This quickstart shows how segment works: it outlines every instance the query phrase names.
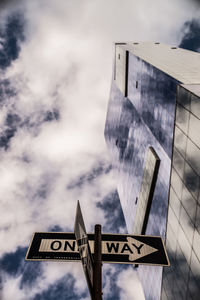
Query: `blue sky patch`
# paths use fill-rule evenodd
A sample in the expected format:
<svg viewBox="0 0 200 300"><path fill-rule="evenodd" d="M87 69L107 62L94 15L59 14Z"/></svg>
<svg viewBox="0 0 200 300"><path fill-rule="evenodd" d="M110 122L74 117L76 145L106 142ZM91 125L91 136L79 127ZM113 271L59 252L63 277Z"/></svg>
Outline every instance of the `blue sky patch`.
<svg viewBox="0 0 200 300"><path fill-rule="evenodd" d="M84 294L80 296L75 293L75 288L74 286L75 280L72 275L67 275L60 280L53 284L49 286L49 288L41 293L42 294L38 294L31 300L52 300L56 299L63 300L79 300L81 296L84 296Z"/></svg>
<svg viewBox="0 0 200 300"><path fill-rule="evenodd" d="M195 19L191 20L193 21L189 21L185 22L183 29L185 33L179 46L180 47L189 50L196 51L200 52L200 24L199 20Z"/></svg>
<svg viewBox="0 0 200 300"><path fill-rule="evenodd" d="M1 44L0 53L0 67L4 69L10 65L13 60L17 59L20 51L20 44L24 39L24 21L23 17L19 14L16 14L16 15L8 17L7 22L4 29L0 31Z"/></svg>
<svg viewBox="0 0 200 300"><path fill-rule="evenodd" d="M102 202L97 203L97 207L101 208L104 211L106 219L106 223L103 226L103 232L109 232L118 233L120 228L120 227L125 228L126 228L126 226L125 221L120 202L118 194L116 190L112 192L105 197Z"/></svg>
<svg viewBox="0 0 200 300"><path fill-rule="evenodd" d="M9 274L14 276L15 275L22 270L22 262L24 262L25 257L27 250L27 248L25 247L19 247L16 252L10 253L5 254L1 260L0 261L1 270L2 270Z"/></svg>

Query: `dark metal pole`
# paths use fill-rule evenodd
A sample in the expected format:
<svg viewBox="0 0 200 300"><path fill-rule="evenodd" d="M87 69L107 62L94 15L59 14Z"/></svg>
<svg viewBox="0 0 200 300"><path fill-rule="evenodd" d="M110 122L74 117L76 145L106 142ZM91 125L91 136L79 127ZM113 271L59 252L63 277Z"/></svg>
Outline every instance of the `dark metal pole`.
<svg viewBox="0 0 200 300"><path fill-rule="evenodd" d="M93 283L93 300L102 300L102 259L101 232L101 225L97 224L95 225L94 244L94 264Z"/></svg>

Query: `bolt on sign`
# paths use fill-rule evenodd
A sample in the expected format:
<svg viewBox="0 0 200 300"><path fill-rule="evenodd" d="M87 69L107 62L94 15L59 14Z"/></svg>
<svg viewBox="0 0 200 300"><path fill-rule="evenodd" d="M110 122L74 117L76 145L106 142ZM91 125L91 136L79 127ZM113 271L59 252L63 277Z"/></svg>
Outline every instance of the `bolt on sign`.
<svg viewBox="0 0 200 300"><path fill-rule="evenodd" d="M139 264L170 266L169 261L163 241L161 237L152 236L136 235L106 234L102 234L102 262L107 263ZM88 241L83 234L82 239L78 239L78 243L74 233L62 233L50 232L48 233L35 233L32 240L31 244L27 253L26 260L45 260L68 261L80 261L80 255L82 256L84 266L87 266L92 277L92 266L90 265L91 260L87 259L88 255L87 240L89 243L89 248L92 254L94 253L94 234L88 234ZM79 248L82 254L80 254L78 248Z"/></svg>

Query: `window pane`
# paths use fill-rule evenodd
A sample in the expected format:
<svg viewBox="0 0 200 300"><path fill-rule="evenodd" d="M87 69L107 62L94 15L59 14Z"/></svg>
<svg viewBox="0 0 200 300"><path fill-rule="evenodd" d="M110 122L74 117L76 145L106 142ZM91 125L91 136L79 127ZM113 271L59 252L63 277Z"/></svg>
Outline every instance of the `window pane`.
<svg viewBox="0 0 200 300"><path fill-rule="evenodd" d="M199 233L200 233L200 205L197 205L197 209L196 220L195 225Z"/></svg>
<svg viewBox="0 0 200 300"><path fill-rule="evenodd" d="M200 235L196 229L194 235L194 239L193 248L195 253L198 259L200 260Z"/></svg>
<svg viewBox="0 0 200 300"><path fill-rule="evenodd" d="M193 221L195 220L196 208L197 203L196 201L188 190L184 185L183 188L181 202L183 206L187 212L189 216Z"/></svg>
<svg viewBox="0 0 200 300"><path fill-rule="evenodd" d="M191 95L191 112L195 115L200 119L200 98L192 94Z"/></svg>
<svg viewBox="0 0 200 300"><path fill-rule="evenodd" d="M172 187L170 189L170 205L172 208L172 209L174 212L177 218L179 218L180 208L180 201L177 196Z"/></svg>
<svg viewBox="0 0 200 300"><path fill-rule="evenodd" d="M175 130L174 145L179 152L184 156L182 157L185 157L186 145L187 137L176 125Z"/></svg>
<svg viewBox="0 0 200 300"><path fill-rule="evenodd" d="M182 191L182 186L183 184L180 178L177 173L174 169L173 167L172 169L171 180L171 184L179 199L181 199Z"/></svg>
<svg viewBox="0 0 200 300"><path fill-rule="evenodd" d="M145 166L142 181L140 193L138 199L137 209L136 214L134 221L134 234L144 234L146 227L149 215L152 200L155 186L157 178L158 169L159 169L160 160L156 153L152 147L149 147L146 157Z"/></svg>
<svg viewBox="0 0 200 300"><path fill-rule="evenodd" d="M179 225L178 240L178 244L180 247L183 253L185 258L186 258L188 264L190 264L191 247L191 246L188 240L187 239L185 234L181 227Z"/></svg>
<svg viewBox="0 0 200 300"><path fill-rule="evenodd" d="M184 159L174 147L173 156L173 166L181 178L183 178L184 166Z"/></svg>
<svg viewBox="0 0 200 300"><path fill-rule="evenodd" d="M190 97L191 93L189 92L184 88L180 86L178 86L178 94L177 101L183 106L187 109L190 110Z"/></svg>
<svg viewBox="0 0 200 300"><path fill-rule="evenodd" d="M200 262L197 258L196 253L195 255L194 251L192 251L191 262L191 270L193 274L193 276L197 277L195 278L200 278Z"/></svg>
<svg viewBox="0 0 200 300"><path fill-rule="evenodd" d="M190 117L189 128L188 135L195 144L200 148L200 134L199 130L200 126L200 120L191 114L190 113Z"/></svg>
<svg viewBox="0 0 200 300"><path fill-rule="evenodd" d="M200 279L196 280L196 277L191 274L193 273L190 273L190 277L188 287L189 285L189 292L192 297L193 300L197 300L199 299L200 291L200 287L199 280Z"/></svg>
<svg viewBox="0 0 200 300"><path fill-rule="evenodd" d="M194 225L191 221L191 220L185 210L183 206L181 207L180 218L180 223L187 238L190 243L191 245L192 243L194 231Z"/></svg>
<svg viewBox="0 0 200 300"><path fill-rule="evenodd" d="M177 105L176 116L176 123L181 130L186 134L187 134L188 130L189 116L189 112L182 107L183 106Z"/></svg>
<svg viewBox="0 0 200 300"><path fill-rule="evenodd" d="M169 205L168 216L168 222L173 231L176 236L177 236L178 233L179 223L177 218L170 206Z"/></svg>
<svg viewBox="0 0 200 300"><path fill-rule="evenodd" d="M195 171L196 171L199 176L200 174L200 149L192 142L188 139L187 142L186 159L190 164Z"/></svg>
<svg viewBox="0 0 200 300"><path fill-rule="evenodd" d="M192 195L193 195L195 199L197 199L199 191L199 185L200 187L199 181L199 177L189 165L186 161L185 163L184 178L184 180L185 184L188 189Z"/></svg>

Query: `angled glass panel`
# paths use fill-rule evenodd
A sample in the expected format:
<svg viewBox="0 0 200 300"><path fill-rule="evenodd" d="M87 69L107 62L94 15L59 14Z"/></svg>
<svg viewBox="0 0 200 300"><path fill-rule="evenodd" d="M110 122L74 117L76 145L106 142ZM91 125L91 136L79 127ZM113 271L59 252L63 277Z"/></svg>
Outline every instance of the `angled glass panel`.
<svg viewBox="0 0 200 300"><path fill-rule="evenodd" d="M199 132L200 124L200 120L193 115L191 113L190 116L189 127L188 134L189 138L200 148L200 136Z"/></svg>
<svg viewBox="0 0 200 300"><path fill-rule="evenodd" d="M195 95L191 94L191 111L194 115L200 119L200 97L199 97Z"/></svg>
<svg viewBox="0 0 200 300"><path fill-rule="evenodd" d="M198 148L189 138L187 141L186 158L186 159L194 170L196 171L199 176L200 176L200 148Z"/></svg>
<svg viewBox="0 0 200 300"><path fill-rule="evenodd" d="M134 222L134 228L133 233L136 234L144 234L146 229L148 219L152 200L158 172L160 161L160 160L154 149L150 146L147 153L146 160L143 177L141 187L140 193L138 198L138 202L136 214Z"/></svg>
<svg viewBox="0 0 200 300"><path fill-rule="evenodd" d="M200 236L199 232L195 229L194 236L193 249L198 259L199 261L200 259Z"/></svg>
<svg viewBox="0 0 200 300"><path fill-rule="evenodd" d="M191 273L190 272L190 276L188 284L189 291L188 292L188 296L192 298L190 299L197 300L199 299L200 291L200 282L199 278L197 278Z"/></svg>
<svg viewBox="0 0 200 300"><path fill-rule="evenodd" d="M178 86L177 98L177 102L181 104L183 106L188 110L190 111L190 107L191 99L190 100L191 93L183 87L182 86Z"/></svg>
<svg viewBox="0 0 200 300"><path fill-rule="evenodd" d="M176 124L187 136L188 131L189 117L189 112L181 105L177 104L176 115Z"/></svg>
<svg viewBox="0 0 200 300"><path fill-rule="evenodd" d="M180 177L174 168L172 168L171 179L171 184L178 198L181 199L182 191L183 183L181 179L180 178Z"/></svg>
<svg viewBox="0 0 200 300"><path fill-rule="evenodd" d="M185 209L191 220L194 222L195 218L196 211L196 207L197 203L195 199L192 195L188 190L185 185L183 185L183 189L182 194L181 203Z"/></svg>
<svg viewBox="0 0 200 300"><path fill-rule="evenodd" d="M189 191L194 197L196 200L198 197L198 196L200 185L200 179L198 175L196 173L187 162L185 162L184 177L184 182L186 186Z"/></svg>
<svg viewBox="0 0 200 300"><path fill-rule="evenodd" d="M199 233L200 233L200 205L199 204L197 205L196 218L195 225Z"/></svg>
<svg viewBox="0 0 200 300"><path fill-rule="evenodd" d="M179 218L181 203L175 192L171 186L170 191L170 197L169 199L170 205L177 218L178 220Z"/></svg>
<svg viewBox="0 0 200 300"><path fill-rule="evenodd" d="M186 145L187 137L183 132L183 131L178 128L180 127L175 126L175 132L174 141L174 145L180 154L184 157L185 157Z"/></svg>
<svg viewBox="0 0 200 300"><path fill-rule="evenodd" d="M174 232L175 236L177 236L179 227L179 222L176 216L170 206L169 205L168 216L168 222L170 226L171 227L173 232Z"/></svg>
<svg viewBox="0 0 200 300"><path fill-rule="evenodd" d="M178 244L184 256L187 261L188 265L190 264L190 259L192 247L187 238L182 228L179 225L178 238Z"/></svg>
<svg viewBox="0 0 200 300"><path fill-rule="evenodd" d="M181 178L183 178L184 168L184 159L182 155L175 149L177 148L174 148L173 155L173 166L176 171L180 177Z"/></svg>
<svg viewBox="0 0 200 300"><path fill-rule="evenodd" d="M193 222L192 222L183 206L181 207L180 216L180 224L190 244L192 245L194 230L194 226Z"/></svg>
<svg viewBox="0 0 200 300"><path fill-rule="evenodd" d="M196 255L194 251L192 251L191 259L191 263L190 266L193 276L197 277L196 278L196 279L200 279L200 262Z"/></svg>

